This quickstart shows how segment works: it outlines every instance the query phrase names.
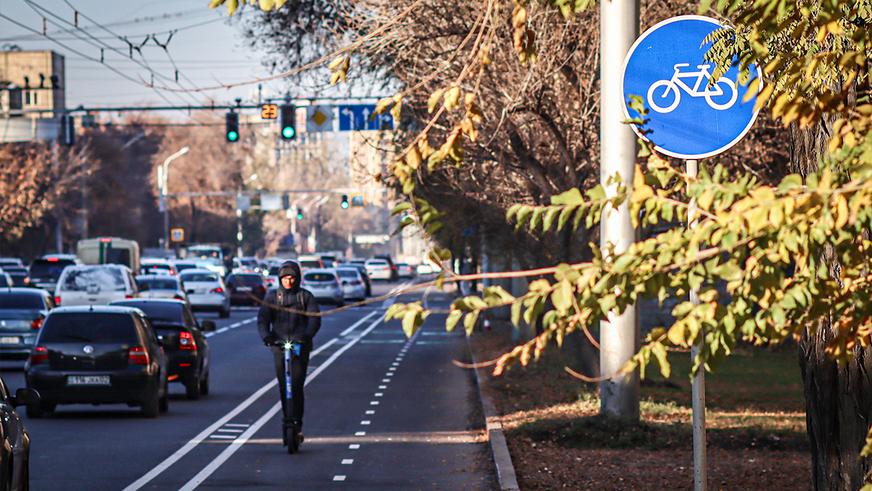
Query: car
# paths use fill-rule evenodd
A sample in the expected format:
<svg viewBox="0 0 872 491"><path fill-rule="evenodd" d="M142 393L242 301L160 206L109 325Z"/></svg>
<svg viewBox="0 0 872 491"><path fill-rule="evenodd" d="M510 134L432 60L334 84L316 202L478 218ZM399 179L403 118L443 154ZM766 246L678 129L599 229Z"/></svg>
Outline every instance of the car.
<svg viewBox="0 0 872 491"><path fill-rule="evenodd" d="M230 297L226 287L219 274L207 269L187 269L180 273L179 278L183 285L193 310L214 311L218 312L221 318L226 318L230 316Z"/></svg>
<svg viewBox="0 0 872 491"><path fill-rule="evenodd" d="M8 267L24 267L24 264L21 259L17 258L9 257L0 257L0 268L4 269L4 270Z"/></svg>
<svg viewBox="0 0 872 491"><path fill-rule="evenodd" d="M251 257L234 257L232 260L232 265L233 271L248 272L255 271L259 264L257 258Z"/></svg>
<svg viewBox="0 0 872 491"><path fill-rule="evenodd" d="M13 282L13 286L20 287L26 287L30 286L30 280L28 270L28 268L23 266L2 266L2 271L8 274L11 278Z"/></svg>
<svg viewBox="0 0 872 491"><path fill-rule="evenodd" d="M418 265L416 269L417 275L429 275L434 273L438 271L438 268L427 262L425 262Z"/></svg>
<svg viewBox="0 0 872 491"><path fill-rule="evenodd" d="M259 305L265 296L267 289L266 283L263 276L258 273L232 273L226 278L225 282L230 293L230 297L231 305Z"/></svg>
<svg viewBox="0 0 872 491"><path fill-rule="evenodd" d="M44 290L29 288L12 288L0 290L0 360L26 360L30 353L44 320L54 305L51 295Z"/></svg>
<svg viewBox="0 0 872 491"><path fill-rule="evenodd" d="M49 313L37 338L35 346L25 366L27 387L36 390L40 395L40 402L26 406L30 418L38 418L54 412L58 404L126 404L140 407L143 416L153 418L168 410L168 373L167 358L146 315L138 309L126 307L92 306L57 307Z"/></svg>
<svg viewBox="0 0 872 491"><path fill-rule="evenodd" d="M171 263L176 270L177 274L185 270L190 269L210 269L207 262L203 261L195 260L176 260Z"/></svg>
<svg viewBox="0 0 872 491"><path fill-rule="evenodd" d="M135 280L139 289L139 298L164 299L172 299L181 300L187 302L188 299L181 282L177 276L163 275L140 275L136 276Z"/></svg>
<svg viewBox="0 0 872 491"><path fill-rule="evenodd" d="M327 268L334 268L338 266L339 262L335 254L317 254L316 255L321 261L322 267Z"/></svg>
<svg viewBox="0 0 872 491"><path fill-rule="evenodd" d="M0 287L4 288L6 287L10 288L15 286L12 276L6 273L0 268Z"/></svg>
<svg viewBox="0 0 872 491"><path fill-rule="evenodd" d="M338 267L336 271L341 281L341 285L344 299L359 300L363 300L367 297L366 285L364 281L363 276L357 268L351 267Z"/></svg>
<svg viewBox="0 0 872 491"><path fill-rule="evenodd" d="M301 268L301 270L316 269L323 269L326 267L325 265L318 256L300 256L297 261Z"/></svg>
<svg viewBox="0 0 872 491"><path fill-rule="evenodd" d="M15 408L19 406L37 404L39 400L39 394L34 389L20 388L13 395L4 381L0 376L0 444L0 485L0 489L9 490L29 490L30 436Z"/></svg>
<svg viewBox="0 0 872 491"><path fill-rule="evenodd" d="M32 286L45 289L53 294L59 278L66 267L82 264L80 260L74 256L68 255L47 255L35 260L29 266L29 275Z"/></svg>
<svg viewBox="0 0 872 491"><path fill-rule="evenodd" d="M371 281L366 269L365 265L365 261L359 262L353 262L346 263L339 267L358 269L357 270L361 273L361 277L364 283L366 291L365 293L367 297L372 295L371 285Z"/></svg>
<svg viewBox="0 0 872 491"><path fill-rule="evenodd" d="M110 305L136 308L145 313L156 332L168 359L168 380L181 383L185 386L187 399L192 400L199 399L201 395L209 395L210 348L204 333L214 331L216 327L213 321L206 320L198 322L187 303L179 300L135 299L115 302Z"/></svg>
<svg viewBox="0 0 872 491"><path fill-rule="evenodd" d="M397 269L398 277L402 279L410 279L415 277L416 273L415 268L407 263L397 263Z"/></svg>
<svg viewBox="0 0 872 491"><path fill-rule="evenodd" d="M137 297L140 292L130 271L126 266L114 264L103 264L101 265L92 265L72 266L65 268L58 281L54 296L55 304L65 306L90 305L106 305L113 301Z"/></svg>
<svg viewBox="0 0 872 491"><path fill-rule="evenodd" d="M344 306L344 296L336 270L332 269L321 268L319 269L311 269L303 272L301 286L311 292L317 301L329 302L339 306Z"/></svg>
<svg viewBox="0 0 872 491"><path fill-rule="evenodd" d="M365 268L366 266L367 273L371 280L382 280L389 281L393 279L393 272L389 263L383 259L371 259L366 262Z"/></svg>
<svg viewBox="0 0 872 491"><path fill-rule="evenodd" d="M140 269L139 274L145 275L154 274L175 275L177 272L173 265L167 259L161 259L149 258L140 260Z"/></svg>
<svg viewBox="0 0 872 491"><path fill-rule="evenodd" d="M373 255L373 259L382 259L386 261L390 265L391 271L391 281L395 281L399 278L396 264L393 260L391 256L386 254L381 254L377 255Z"/></svg>

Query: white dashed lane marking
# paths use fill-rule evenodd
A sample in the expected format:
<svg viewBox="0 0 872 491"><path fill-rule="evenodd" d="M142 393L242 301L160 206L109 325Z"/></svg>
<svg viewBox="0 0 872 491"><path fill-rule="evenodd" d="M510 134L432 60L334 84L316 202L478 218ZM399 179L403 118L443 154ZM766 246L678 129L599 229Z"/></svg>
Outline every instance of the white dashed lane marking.
<svg viewBox="0 0 872 491"><path fill-rule="evenodd" d="M364 431L357 431L359 432L355 432L355 436L365 436L366 434L366 432Z"/></svg>
<svg viewBox="0 0 872 491"><path fill-rule="evenodd" d="M349 465L353 464L354 460L352 459L343 459L341 462L342 465Z"/></svg>
<svg viewBox="0 0 872 491"><path fill-rule="evenodd" d="M362 425L370 425L371 423L372 422L368 420L364 420L359 423Z"/></svg>
<svg viewBox="0 0 872 491"><path fill-rule="evenodd" d="M354 450L360 449L360 444L350 444L349 447L349 449Z"/></svg>
<svg viewBox="0 0 872 491"><path fill-rule="evenodd" d="M344 475L336 475L333 477L333 481L344 481L346 480L346 476Z"/></svg>

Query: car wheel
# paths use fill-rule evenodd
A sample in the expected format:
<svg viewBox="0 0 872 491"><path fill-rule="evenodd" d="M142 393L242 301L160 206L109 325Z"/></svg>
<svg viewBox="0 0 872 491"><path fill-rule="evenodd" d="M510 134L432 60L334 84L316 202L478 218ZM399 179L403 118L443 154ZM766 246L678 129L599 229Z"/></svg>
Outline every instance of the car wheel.
<svg viewBox="0 0 872 491"><path fill-rule="evenodd" d="M209 394L209 376L207 372L206 376L201 379L200 384L200 394L204 396Z"/></svg>
<svg viewBox="0 0 872 491"><path fill-rule="evenodd" d="M151 395L142 403L141 410L142 415L147 418L155 418L159 415L160 411L160 398L157 390L155 390L155 393Z"/></svg>
<svg viewBox="0 0 872 491"><path fill-rule="evenodd" d="M185 384L186 392L186 396L188 400L198 400L201 394L201 389L202 383L200 377L195 377L189 381Z"/></svg>
<svg viewBox="0 0 872 491"><path fill-rule="evenodd" d="M230 315L230 309L229 307L226 309L222 309L219 314L219 317L222 318L228 318Z"/></svg>

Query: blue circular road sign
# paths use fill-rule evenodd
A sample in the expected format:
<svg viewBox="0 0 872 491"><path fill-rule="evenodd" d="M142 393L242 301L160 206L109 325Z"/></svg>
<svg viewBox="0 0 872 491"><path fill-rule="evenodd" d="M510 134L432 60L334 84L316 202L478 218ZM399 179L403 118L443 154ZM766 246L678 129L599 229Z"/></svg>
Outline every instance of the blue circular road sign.
<svg viewBox="0 0 872 491"><path fill-rule="evenodd" d="M643 125L630 125L640 137L653 143L660 152L676 158L697 159L714 156L728 149L740 140L749 131L758 114L754 109L757 94L745 103L748 86L740 83L738 61L734 58L733 66L714 83L710 83L715 65L704 58L712 43L702 41L711 33L724 27L716 20L701 16L678 16L656 24L640 36L630 49L624 62L623 83L624 110L628 118L639 118L640 114L629 107L630 95L641 96L648 111ZM763 77L758 66L750 65L750 80Z"/></svg>

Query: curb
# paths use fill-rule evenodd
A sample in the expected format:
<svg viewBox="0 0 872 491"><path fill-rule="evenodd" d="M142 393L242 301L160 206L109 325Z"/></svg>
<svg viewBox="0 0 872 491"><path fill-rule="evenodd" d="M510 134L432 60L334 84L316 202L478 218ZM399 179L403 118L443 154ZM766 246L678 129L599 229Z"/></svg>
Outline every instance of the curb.
<svg viewBox="0 0 872 491"><path fill-rule="evenodd" d="M480 377L478 368L474 368L475 378L480 399L485 418L489 445L491 449L493 460L496 466L499 489L505 491L519 491L515 470L507 445L505 435L493 402L483 389L484 380ZM473 365L477 363L468 338L467 343Z"/></svg>

